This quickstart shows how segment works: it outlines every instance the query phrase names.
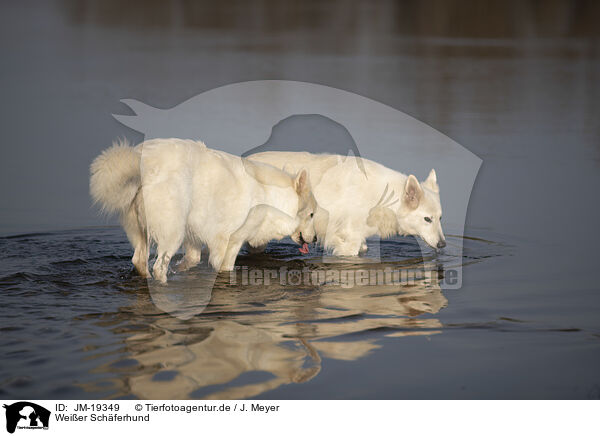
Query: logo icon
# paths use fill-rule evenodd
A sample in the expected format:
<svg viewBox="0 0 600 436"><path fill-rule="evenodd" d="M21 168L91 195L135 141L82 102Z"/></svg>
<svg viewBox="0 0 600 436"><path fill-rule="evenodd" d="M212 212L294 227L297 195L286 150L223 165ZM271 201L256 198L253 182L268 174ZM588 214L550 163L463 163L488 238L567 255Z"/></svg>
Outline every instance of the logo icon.
<svg viewBox="0 0 600 436"><path fill-rule="evenodd" d="M350 172L355 164L367 180L363 159L381 163L393 171L404 174L430 175L437 186L437 175L429 173L433 167L443 182L444 231L453 236L452 251L447 255L460 260L463 255L463 238L467 208L481 159L445 135L411 116L384 104L350 92L312 83L278 80L260 80L230 84L201 93L169 109L159 109L133 99L120 100L133 111L133 115L113 115L115 119L130 128L144 134L145 140L160 138L181 138L201 140L208 146L245 158L260 152L306 152L335 154L345 158L338 165L345 165ZM148 284L151 297L157 307L181 319L188 319L202 312L211 300L213 286L224 279L204 263L190 276L180 275L172 280L168 288L150 280ZM389 221L389 206L397 204L398 189L385 189L383 184L368 207L376 206L370 226ZM372 236L370 245L362 244L359 251L368 251L365 256L356 256L355 262L381 263L382 249L377 236ZM323 236L334 235L333 240L346 241L344 229L351 228L342 215L325 222ZM462 262L444 269L443 289L459 289L462 285ZM427 222L421 217L410 234L427 235ZM429 258L431 250L421 238L416 238L421 258ZM338 262L323 249L323 257L328 265ZM399 234L397 226L379 233ZM372 214L366 209L365 220ZM355 238L351 251L357 249ZM329 205L323 204L322 208L327 210ZM383 193L380 203L375 203ZM387 221L377 217L388 217Z"/></svg>
<svg viewBox="0 0 600 436"><path fill-rule="evenodd" d="M17 428L22 429L48 429L50 416L51 412L43 407L31 402L22 401L7 405L2 405L6 410L6 428L9 433L14 433Z"/></svg>

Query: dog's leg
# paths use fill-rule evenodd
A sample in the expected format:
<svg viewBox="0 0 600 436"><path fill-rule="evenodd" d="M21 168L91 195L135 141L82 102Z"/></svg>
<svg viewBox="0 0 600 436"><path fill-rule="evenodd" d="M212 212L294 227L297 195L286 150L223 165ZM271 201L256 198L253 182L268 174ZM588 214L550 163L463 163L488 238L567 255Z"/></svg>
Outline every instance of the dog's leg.
<svg viewBox="0 0 600 436"><path fill-rule="evenodd" d="M248 252L252 254L256 254L263 253L265 250L267 246L267 244L261 244L257 246L253 246L249 244L247 244L247 248Z"/></svg>
<svg viewBox="0 0 600 436"><path fill-rule="evenodd" d="M149 257L147 242L144 238L135 249L132 261L137 271L142 277L149 278L151 277L150 273L148 269L148 255Z"/></svg>
<svg viewBox="0 0 600 436"><path fill-rule="evenodd" d="M252 208L246 220L243 225L230 236L223 260L220 269L222 271L230 271L234 269L234 264L241 247L250 235L252 230L256 230L257 224L260 225L259 216L253 212L256 208Z"/></svg>
<svg viewBox="0 0 600 436"><path fill-rule="evenodd" d="M272 239L280 239L290 234L295 230L296 224L296 220L288 215L273 207L266 205L260 205L252 208L249 213L243 225L230 236L226 252L220 269L223 271L229 271L233 270L236 258L243 243L247 241L252 245L257 246L263 245Z"/></svg>
<svg viewBox="0 0 600 436"><path fill-rule="evenodd" d="M141 195L139 190L130 208L125 212L121 218L121 222L124 229L130 242L134 248L134 254L132 258L132 262L139 274L143 277L151 277L148 268L148 245L147 236L144 224L145 222L143 215L141 215L140 210Z"/></svg>
<svg viewBox="0 0 600 436"><path fill-rule="evenodd" d="M336 256L358 256L364 242L359 238L349 238L347 239L340 240L338 244L334 248L332 253Z"/></svg>
<svg viewBox="0 0 600 436"><path fill-rule="evenodd" d="M366 242L362 242L359 250L359 254L363 254L367 252L368 250L368 246Z"/></svg>
<svg viewBox="0 0 600 436"><path fill-rule="evenodd" d="M181 262L178 263L175 269L179 272L183 272L197 265L201 260L201 248L193 242L188 240L184 242L184 247L185 253L184 257Z"/></svg>
<svg viewBox="0 0 600 436"><path fill-rule="evenodd" d="M167 280L167 274L171 258L175 253L181 244L181 240L177 241L167 241L161 245L159 242L157 245L157 258L155 263L153 267L153 274L154 278L164 284L166 284Z"/></svg>
<svg viewBox="0 0 600 436"><path fill-rule="evenodd" d="M209 262L212 267L217 271L219 271L226 253L227 248L229 239L228 235L224 233L220 233L211 241L207 243L209 251Z"/></svg>
<svg viewBox="0 0 600 436"><path fill-rule="evenodd" d="M167 282L167 276L170 260L183 242L186 234L186 223L189 212L190 202L190 187L186 180L177 174L169 175L169 177L160 178L149 170L150 175L159 181L145 185L142 190L145 215L145 220L147 231L157 246L157 257L152 270L154 278L164 284ZM156 167L156 173L160 175L164 169Z"/></svg>
<svg viewBox="0 0 600 436"><path fill-rule="evenodd" d="M333 248L332 253L335 256L358 256L359 253L367 248L365 239L356 232L357 225L348 219L341 221L331 233L331 235L328 235L327 246Z"/></svg>
<svg viewBox="0 0 600 436"><path fill-rule="evenodd" d="M182 244L185 233L185 224L183 220L175 221L168 221L164 220L161 224L160 228L160 232L155 232L154 236L157 246L157 258L153 267L153 274L154 278L164 284L167 282L167 274L171 258Z"/></svg>

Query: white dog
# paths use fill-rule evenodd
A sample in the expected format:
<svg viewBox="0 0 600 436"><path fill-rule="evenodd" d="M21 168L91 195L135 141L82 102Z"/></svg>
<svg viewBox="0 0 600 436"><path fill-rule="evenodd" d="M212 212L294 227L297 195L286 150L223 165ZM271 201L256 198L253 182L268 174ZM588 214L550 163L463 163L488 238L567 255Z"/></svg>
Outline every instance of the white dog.
<svg viewBox="0 0 600 436"><path fill-rule="evenodd" d="M322 217L319 210L315 216L315 226L318 237L326 249L331 249L334 255L355 256L367 249L366 238L376 235L385 238L398 234L419 236L429 245L437 250L443 248L446 244L441 225L442 211L436 174L433 168L424 183L419 183L414 175L407 176L370 160L354 157L326 154L313 154L305 152L264 152L247 156L253 161L266 163L288 171L300 168L308 168L314 194L317 202L330 213L328 221Z"/></svg>
<svg viewBox="0 0 600 436"><path fill-rule="evenodd" d="M201 142L176 139L154 139L131 148L127 143L116 143L95 159L91 166L90 192L95 202L100 203L105 211L119 213L128 238L135 250L132 262L141 275L149 277L148 264L149 246L152 241L157 244L157 259L153 268L154 278L165 283L171 258L183 243L185 247L185 256L178 269L184 270L199 263L202 244L206 244L209 250L209 262L215 270L232 270L240 247L246 242L253 247L265 245L269 240L282 238L289 235L307 251L307 244L316 239L312 215L319 209L312 194L306 170L299 170L295 178L271 165L254 162L220 151L209 149Z"/></svg>

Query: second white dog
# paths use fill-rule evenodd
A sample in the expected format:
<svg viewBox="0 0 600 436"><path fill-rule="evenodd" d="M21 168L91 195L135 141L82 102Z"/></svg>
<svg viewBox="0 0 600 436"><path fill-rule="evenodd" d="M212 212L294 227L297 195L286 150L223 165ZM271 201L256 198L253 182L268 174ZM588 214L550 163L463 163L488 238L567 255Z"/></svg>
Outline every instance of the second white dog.
<svg viewBox="0 0 600 436"><path fill-rule="evenodd" d="M241 246L246 242L252 247L263 246L271 239L280 239L289 235L307 251L307 244L315 239L313 216L318 207L311 191L307 170L300 170L294 177L270 165L251 161L220 151L207 148L202 142L176 139L154 139L133 147L125 143L115 144L95 159L91 166L90 192L95 202L100 203L107 212L118 212L129 240L136 249L132 260L140 275L149 276L148 265L149 246L152 241L157 244L157 259L153 268L154 278L165 283L171 258L183 243L185 247L185 256L178 268L184 270L199 263L202 243L208 247L210 264L217 270L231 270Z"/></svg>
<svg viewBox="0 0 600 436"><path fill-rule="evenodd" d="M432 169L426 180L420 183L414 175L405 175L368 159L328 154L315 154L304 152L283 152L271 151L251 155L247 158L257 162L266 163L290 172L300 168L306 168L309 172L313 191L317 201L329 213L328 220L322 219L320 210L315 216L316 232L322 244L327 249L331 249L334 255L355 256L367 249L366 238L376 235L385 238L398 234L418 236L436 250L445 247L446 243L441 224L442 210L436 172Z"/></svg>

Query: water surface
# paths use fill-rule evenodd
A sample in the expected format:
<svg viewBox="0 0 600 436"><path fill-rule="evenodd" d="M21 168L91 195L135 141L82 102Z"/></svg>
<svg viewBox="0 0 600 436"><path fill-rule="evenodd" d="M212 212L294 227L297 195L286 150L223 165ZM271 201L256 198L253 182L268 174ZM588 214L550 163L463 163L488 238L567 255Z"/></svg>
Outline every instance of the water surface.
<svg viewBox="0 0 600 436"><path fill-rule="evenodd" d="M204 5L186 1L164 2L62 1L4 2L0 16L1 87L0 112L0 235L0 279L0 398L600 398L600 295L598 281L600 154L600 58L599 41L600 3L591 1L507 1L373 2L221 2ZM151 286L130 271L131 250L121 230L108 224L90 205L88 182L90 161L120 135L137 142L142 136L117 123L110 114L130 112L118 100L130 97L166 110L203 91L231 83L267 79L294 80L321 84L360 94L412 115L461 144L483 160L470 200L465 230L465 251L460 258L453 256L451 244L443 256L421 255L414 240L401 238L383 243L385 263L439 271L440 282L452 264L463 263L463 287L446 291L434 279L394 288L371 286L348 289L326 286L231 286L218 280L205 311L184 319L155 305ZM239 264L320 268L319 263L301 259L285 244L278 244L265 257L242 256ZM161 302L191 302L174 278L173 293L163 292ZM445 180L440 180L443 205Z"/></svg>
<svg viewBox="0 0 600 436"><path fill-rule="evenodd" d="M382 359L381 352L388 340L400 354L407 339L430 342L433 336L443 335L445 329L464 330L481 327L501 331L517 320L499 319L489 325L444 326L442 318L452 295L445 295L440 285L446 270L460 263L470 267L510 254L508 246L479 239L467 239L462 257L454 255L455 238L448 236L449 248L442 254L422 253L414 238L386 240L380 245L381 262L329 258L325 264L318 251L310 256L301 256L292 242L271 243L264 254L242 254L236 262L240 268L234 283L230 274L218 275L207 306L190 315L189 311L204 298L193 286L201 281L207 265L201 265L188 272L172 275L169 286L161 286L136 275L130 263L130 248L121 229L112 227L20 235L0 239L0 250L4 273L0 280L3 292L0 327L4 363L0 372L1 392L4 397L83 398L243 398L277 395L303 398L380 396L379 392L361 393L364 376L351 377L341 386L330 382L332 368L361 368L361 362ZM242 277L244 269L283 267L291 271L340 269L348 271L390 268L429 271L423 278L393 284L374 281L357 285L332 283L324 280L316 284L281 282L279 277L258 284ZM313 386L284 394L279 390L304 385ZM384 375L377 370L368 377L381 380ZM385 367L383 361L369 364L369 368ZM160 308L170 301L172 310L167 313Z"/></svg>

